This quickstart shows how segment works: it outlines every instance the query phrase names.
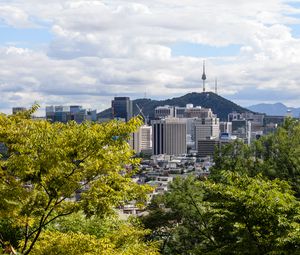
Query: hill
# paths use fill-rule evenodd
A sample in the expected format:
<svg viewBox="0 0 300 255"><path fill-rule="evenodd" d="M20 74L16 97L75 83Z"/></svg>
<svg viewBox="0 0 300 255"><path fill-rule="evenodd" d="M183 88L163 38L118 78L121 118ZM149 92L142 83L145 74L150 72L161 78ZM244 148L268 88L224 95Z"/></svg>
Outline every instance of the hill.
<svg viewBox="0 0 300 255"><path fill-rule="evenodd" d="M300 113L300 108L287 107L287 106L281 103L269 104L264 103L260 104L254 105L248 107L246 107L252 111L264 113L268 114L266 115L284 116L287 114L288 110L291 111L292 116L294 117L298 117Z"/></svg>
<svg viewBox="0 0 300 255"><path fill-rule="evenodd" d="M166 105L183 107L187 104L192 104L195 106L200 106L204 108L211 108L212 110L221 120L226 121L229 113L234 111L239 112L248 112L251 111L238 105L212 92L208 92L200 93L193 92L180 97L164 100L139 99L133 100L134 112L136 114L139 112L136 106L137 104L143 109L143 113L151 119L155 118L154 117L154 109L158 106L162 106ZM110 108L98 113L98 117L105 118L111 118L111 108Z"/></svg>

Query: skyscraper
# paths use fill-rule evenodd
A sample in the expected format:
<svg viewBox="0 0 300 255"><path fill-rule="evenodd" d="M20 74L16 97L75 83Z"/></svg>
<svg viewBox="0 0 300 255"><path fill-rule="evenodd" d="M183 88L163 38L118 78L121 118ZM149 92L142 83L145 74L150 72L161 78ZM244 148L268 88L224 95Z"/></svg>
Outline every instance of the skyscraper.
<svg viewBox="0 0 300 255"><path fill-rule="evenodd" d="M132 118L133 114L133 109L132 102L129 97L115 97L113 101L112 99L112 112L113 118L121 118L126 120L124 121L127 121Z"/></svg>
<svg viewBox="0 0 300 255"><path fill-rule="evenodd" d="M177 155L184 154L187 152L186 137L186 120L177 118L165 118L167 119L156 120L152 121L152 140L153 154L156 155L160 154Z"/></svg>
<svg viewBox="0 0 300 255"><path fill-rule="evenodd" d="M215 116L211 116L213 117L201 118L195 119L193 125L194 125L193 130L194 131L193 136L196 145L196 149L198 149L198 145L199 141L203 140L212 139L218 139L220 134L220 132L219 119Z"/></svg>

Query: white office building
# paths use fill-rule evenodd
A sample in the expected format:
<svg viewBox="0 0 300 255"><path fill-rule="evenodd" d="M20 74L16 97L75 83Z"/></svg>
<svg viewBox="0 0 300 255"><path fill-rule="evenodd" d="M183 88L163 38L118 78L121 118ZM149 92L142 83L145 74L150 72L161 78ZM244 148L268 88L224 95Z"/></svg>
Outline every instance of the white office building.
<svg viewBox="0 0 300 255"><path fill-rule="evenodd" d="M152 126L144 125L138 129L138 131L132 134L132 138L130 142L130 144L137 154L138 153L147 151L147 152L152 149Z"/></svg>

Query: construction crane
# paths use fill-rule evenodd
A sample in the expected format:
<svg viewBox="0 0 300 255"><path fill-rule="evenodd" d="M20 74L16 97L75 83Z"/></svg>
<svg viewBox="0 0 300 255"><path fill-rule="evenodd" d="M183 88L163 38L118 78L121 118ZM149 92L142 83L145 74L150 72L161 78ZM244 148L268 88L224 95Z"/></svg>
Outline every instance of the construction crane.
<svg viewBox="0 0 300 255"><path fill-rule="evenodd" d="M136 105L139 111L138 115L141 115L144 119L144 123L147 124L148 122L148 118L149 116L146 117L143 112L143 107L140 107L136 102Z"/></svg>

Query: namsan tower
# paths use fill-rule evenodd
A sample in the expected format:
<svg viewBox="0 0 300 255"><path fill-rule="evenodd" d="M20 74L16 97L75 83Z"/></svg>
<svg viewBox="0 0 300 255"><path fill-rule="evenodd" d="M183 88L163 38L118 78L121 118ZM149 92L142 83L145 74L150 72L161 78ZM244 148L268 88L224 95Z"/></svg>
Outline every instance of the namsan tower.
<svg viewBox="0 0 300 255"><path fill-rule="evenodd" d="M203 72L202 76L203 84L203 92L205 92L205 82L206 78L205 69L205 59L203 62Z"/></svg>

